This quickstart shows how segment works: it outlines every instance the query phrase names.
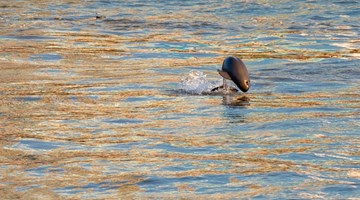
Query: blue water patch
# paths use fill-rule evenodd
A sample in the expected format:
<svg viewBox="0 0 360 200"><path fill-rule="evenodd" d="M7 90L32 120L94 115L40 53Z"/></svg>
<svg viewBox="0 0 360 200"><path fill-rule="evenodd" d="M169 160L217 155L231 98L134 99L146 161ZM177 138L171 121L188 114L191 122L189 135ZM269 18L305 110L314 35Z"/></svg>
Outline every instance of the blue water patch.
<svg viewBox="0 0 360 200"><path fill-rule="evenodd" d="M109 145L105 147L106 149L113 150L128 150L132 148L140 145L144 145L146 143L142 142L123 142L125 143L121 143L113 145Z"/></svg>
<svg viewBox="0 0 360 200"><path fill-rule="evenodd" d="M319 122L314 120L315 119L290 119L288 120L281 120L273 122L263 123L262 123L257 126L251 127L253 128L247 127L251 130L292 130L294 133L296 129L296 128L300 127L303 129L310 128L308 129L313 129L317 127L321 127L322 126Z"/></svg>
<svg viewBox="0 0 360 200"><path fill-rule="evenodd" d="M305 44L301 46L301 48L310 50L319 49L321 49L323 52L325 48L327 52L329 52L333 51L333 52L341 49L341 47L335 46L332 44L320 42L316 43L310 44ZM292 46L294 47L298 47L298 45L294 45L296 46Z"/></svg>
<svg viewBox="0 0 360 200"><path fill-rule="evenodd" d="M31 61L42 61L53 62L58 61L64 58L60 55L54 53L50 53L48 54L37 54L33 55L28 59Z"/></svg>
<svg viewBox="0 0 360 200"><path fill-rule="evenodd" d="M221 193L223 194L229 192L236 192L243 191L247 189L246 187L242 185L238 185L234 186L230 185L230 178L234 177L234 175L232 174L223 174L219 175L205 175L201 177L204 179L203 183L197 184L195 185L199 187L196 191L196 193L207 194L212 194Z"/></svg>
<svg viewBox="0 0 360 200"><path fill-rule="evenodd" d="M68 82L71 84L84 85L88 84L101 83L108 82L113 80L113 78L99 78L91 77L91 79L81 79L74 81Z"/></svg>
<svg viewBox="0 0 360 200"><path fill-rule="evenodd" d="M70 96L69 99L75 102L79 100L79 98L75 96Z"/></svg>
<svg viewBox="0 0 360 200"><path fill-rule="evenodd" d="M60 69L43 69L39 71L50 74L58 74L64 71Z"/></svg>
<svg viewBox="0 0 360 200"><path fill-rule="evenodd" d="M48 36L39 36L31 35L25 36L27 35L21 36L12 36L6 35L2 35L1 34L0 39L4 39L19 40L45 40L56 39L56 37Z"/></svg>
<svg viewBox="0 0 360 200"><path fill-rule="evenodd" d="M249 143L241 143L237 144L229 146L229 147L233 148L246 149L244 150L248 149L252 149L257 148L260 146L258 145L257 145Z"/></svg>
<svg viewBox="0 0 360 200"><path fill-rule="evenodd" d="M162 143L154 146L149 146L148 149L157 149L164 150L167 152L174 152L192 154L216 154L227 153L231 153L231 151L229 150L220 149L216 147L212 146L202 147L198 147L194 148L193 146L177 146L170 144L166 143Z"/></svg>
<svg viewBox="0 0 360 200"><path fill-rule="evenodd" d="M90 189L96 192L102 192L106 191L120 188L119 184L123 182L112 182L104 181L106 182L94 183L89 183L81 188L86 190Z"/></svg>
<svg viewBox="0 0 360 200"><path fill-rule="evenodd" d="M59 188L55 188L54 191L58 193L70 194L75 194L82 193L83 191L82 189L76 186L66 186L68 187Z"/></svg>
<svg viewBox="0 0 360 200"><path fill-rule="evenodd" d="M360 195L360 191L359 189L360 183L354 183L352 184L334 184L326 187L321 190L321 191L326 193L327 195L328 196L340 198L351 197L355 197L355 196L359 197Z"/></svg>
<svg viewBox="0 0 360 200"><path fill-rule="evenodd" d="M60 173L64 173L65 171L64 169L56 167L48 166L43 166L39 167L28 169L25 171L29 173L29 175L34 176L41 177L45 176L49 173L55 173L53 172Z"/></svg>
<svg viewBox="0 0 360 200"><path fill-rule="evenodd" d="M267 185L284 186L289 187L297 185L300 183L305 181L308 177L307 175L299 173L288 171L289 172L283 171L279 172L274 172L266 173L258 175L250 175L249 178L252 177L250 178L257 180L261 180L258 182L264 183L262 184Z"/></svg>
<svg viewBox="0 0 360 200"><path fill-rule="evenodd" d="M102 121L107 123L114 124L124 124L122 125L131 124L139 124L145 122L144 120L138 119L120 118L122 119L107 119Z"/></svg>
<svg viewBox="0 0 360 200"><path fill-rule="evenodd" d="M330 159L327 159L323 157L318 156L312 153L287 153L289 154L274 155L268 156L270 158L274 158L283 160L296 161L310 161L314 163L320 163Z"/></svg>
<svg viewBox="0 0 360 200"><path fill-rule="evenodd" d="M190 50L197 48L208 48L209 45L197 43L181 42L155 42L153 43L147 43L149 44L153 47L155 48L170 49L174 49L185 50L192 49Z"/></svg>
<svg viewBox="0 0 360 200"><path fill-rule="evenodd" d="M17 186L15 190L17 192L22 192L37 188L41 188L43 186L36 184L35 185L23 186Z"/></svg>
<svg viewBox="0 0 360 200"><path fill-rule="evenodd" d="M283 84L278 84L274 87L274 91L278 93L294 93L313 92L320 91L318 92L330 91L334 91L335 89L340 90L340 89L348 87L349 85L345 83L341 82L332 82L324 81L320 82L310 81L306 82L304 81L292 80L284 78L285 79L279 78L275 78L276 79L272 81L276 81L277 83L281 83ZM270 80L274 78L272 78L268 79Z"/></svg>
<svg viewBox="0 0 360 200"><path fill-rule="evenodd" d="M213 175L193 176L189 176L177 178L168 178L162 177L152 176L137 185L141 186L147 192L151 193L156 192L178 192L178 188L177 185L184 183L188 184L189 186L194 188L196 193L201 194L210 194L239 191L247 189L245 187L240 185L238 186L233 186L229 185L231 176L232 178L234 174L226 174L222 175Z"/></svg>
<svg viewBox="0 0 360 200"><path fill-rule="evenodd" d="M265 41L263 42L269 41L270 42L276 40L274 41L281 39L278 37L270 36L266 36L264 37L258 37L257 39L260 41Z"/></svg>
<svg viewBox="0 0 360 200"><path fill-rule="evenodd" d="M16 148L25 149L29 149L39 151L47 151L62 147L64 147L66 144L62 142L47 142L39 140L33 139L22 139L24 140L20 140L19 143L16 144L12 147Z"/></svg>
<svg viewBox="0 0 360 200"><path fill-rule="evenodd" d="M129 84L125 85L114 86L102 87L92 87L83 89L86 91L93 92L118 92L132 90L132 89L141 90L141 89L144 90L157 89L156 87L148 85L142 84Z"/></svg>
<svg viewBox="0 0 360 200"><path fill-rule="evenodd" d="M157 87L150 85L152 83L144 84L139 84L135 83L133 84L129 84L121 86L122 90L154 90L152 89L158 90L158 87Z"/></svg>
<svg viewBox="0 0 360 200"><path fill-rule="evenodd" d="M156 58L163 59L167 59L171 58L175 59L185 59L197 57L217 57L218 55L219 54L209 53L195 53L181 52L177 53L173 52L150 52L148 53L134 53L130 56L122 58L125 59L152 59Z"/></svg>
<svg viewBox="0 0 360 200"><path fill-rule="evenodd" d="M71 119L65 119L60 121L62 122L60 123L71 124L75 124L79 123L79 120Z"/></svg>
<svg viewBox="0 0 360 200"><path fill-rule="evenodd" d="M89 95L86 97L94 100L100 99L98 98L101 98L97 95Z"/></svg>
<svg viewBox="0 0 360 200"><path fill-rule="evenodd" d="M38 177L45 176L47 171L49 167L47 166L42 166L40 167L29 169L27 169L26 172L29 172L31 175L36 176L40 176Z"/></svg>
<svg viewBox="0 0 360 200"><path fill-rule="evenodd" d="M271 71L275 71L280 70L282 69L277 66L280 66L284 64L289 62L289 61L278 59L258 59L254 60L244 60L245 64L249 69L250 72L253 69L257 69ZM250 74L251 76L251 73Z"/></svg>
<svg viewBox="0 0 360 200"><path fill-rule="evenodd" d="M147 97L130 97L128 98L127 98L123 101L126 102L134 102L143 101L147 101L150 99Z"/></svg>
<svg viewBox="0 0 360 200"><path fill-rule="evenodd" d="M93 87L84 89L87 91L94 92L115 92L124 90L125 89L121 86L114 86L110 87Z"/></svg>
<svg viewBox="0 0 360 200"><path fill-rule="evenodd" d="M137 184L148 192L174 192L178 191L178 189L175 184L178 183L197 183L200 181L204 181L204 178L200 177L190 176L178 178L169 178L154 176L150 176L152 177L149 177L145 180Z"/></svg>
<svg viewBox="0 0 360 200"><path fill-rule="evenodd" d="M35 101L39 101L43 98L42 97L30 96L26 97L20 97L16 98L17 100L22 101L26 101L30 102Z"/></svg>
<svg viewBox="0 0 360 200"><path fill-rule="evenodd" d="M169 68L152 68L154 69L149 69L152 71L156 73L157 74L179 74L184 73L184 69L183 68L179 69Z"/></svg>
<svg viewBox="0 0 360 200"><path fill-rule="evenodd" d="M163 167L160 169L159 170L160 172L165 171L169 171L176 172L192 170L197 168L198 167L191 164L185 164L186 160L181 160L177 159L176 161L178 164L174 166L169 166ZM173 161L175 161L174 159Z"/></svg>
<svg viewBox="0 0 360 200"><path fill-rule="evenodd" d="M92 125L93 129L91 132L93 134L99 134L103 133L108 134L113 134L116 133L112 130L108 129L96 129L98 126L97 127L93 126ZM83 125L85 126L78 126L81 128L85 128L89 126L87 125Z"/></svg>

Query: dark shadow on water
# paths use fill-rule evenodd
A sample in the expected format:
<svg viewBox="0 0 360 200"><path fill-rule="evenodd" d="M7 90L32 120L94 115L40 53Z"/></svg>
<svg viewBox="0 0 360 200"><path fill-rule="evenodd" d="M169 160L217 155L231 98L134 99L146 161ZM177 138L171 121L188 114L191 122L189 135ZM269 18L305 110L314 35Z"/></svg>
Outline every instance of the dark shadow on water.
<svg viewBox="0 0 360 200"><path fill-rule="evenodd" d="M225 110L224 115L229 121L229 123L233 123L235 124L240 123L244 123L246 122L246 118L244 114L245 113L231 112L226 111Z"/></svg>
<svg viewBox="0 0 360 200"><path fill-rule="evenodd" d="M190 96L223 96L223 105L240 106L245 106L249 105L250 100L247 96L242 93L238 93L237 91L231 91L231 93L227 94L225 94L221 91L203 91L199 93L194 91L190 91L182 89L166 89L168 90L163 90L165 91L167 95L174 96L181 96L185 95ZM227 100L224 99L226 98Z"/></svg>
<svg viewBox="0 0 360 200"><path fill-rule="evenodd" d="M229 121L229 123L244 123L246 122L245 109L247 108L245 107L250 105L250 98L244 95L224 95L223 98L223 105L227 106L224 112L224 117L226 117Z"/></svg>
<svg viewBox="0 0 360 200"><path fill-rule="evenodd" d="M250 104L250 98L244 95L224 95L223 98L223 105L225 105L229 107L242 107L249 106Z"/></svg>

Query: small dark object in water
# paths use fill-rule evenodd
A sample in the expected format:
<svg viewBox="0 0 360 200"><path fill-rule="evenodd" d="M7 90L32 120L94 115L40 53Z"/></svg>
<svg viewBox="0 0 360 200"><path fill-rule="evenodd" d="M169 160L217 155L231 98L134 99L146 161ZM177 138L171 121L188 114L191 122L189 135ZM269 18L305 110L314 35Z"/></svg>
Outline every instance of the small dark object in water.
<svg viewBox="0 0 360 200"><path fill-rule="evenodd" d="M224 95L223 98L223 103L224 105L233 106L238 106L242 107L250 105L250 98L247 98L249 97L242 95L244 96L236 96L228 95Z"/></svg>
<svg viewBox="0 0 360 200"><path fill-rule="evenodd" d="M226 79L232 80L237 86L241 91L246 92L249 90L250 86L250 79L248 73L248 71L245 65L240 59L236 57L230 56L225 59L223 63L222 68L221 70L218 70L219 74L224 78L224 83L223 87L227 90ZM215 87L213 90L216 89Z"/></svg>
<svg viewBox="0 0 360 200"><path fill-rule="evenodd" d="M211 90L211 92L213 92L217 91L221 89L224 89L224 85L222 85L217 87L216 87ZM233 87L231 87L227 89L232 93L238 92L239 90Z"/></svg>
<svg viewBox="0 0 360 200"><path fill-rule="evenodd" d="M99 19L105 19L106 17L107 16L100 15L96 15L96 17L94 18Z"/></svg>

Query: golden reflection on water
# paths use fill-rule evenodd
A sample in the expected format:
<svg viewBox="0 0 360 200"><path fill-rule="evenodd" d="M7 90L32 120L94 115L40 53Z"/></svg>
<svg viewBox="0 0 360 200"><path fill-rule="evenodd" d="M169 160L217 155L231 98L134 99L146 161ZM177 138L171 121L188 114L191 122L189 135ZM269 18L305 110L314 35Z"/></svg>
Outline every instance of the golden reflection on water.
<svg viewBox="0 0 360 200"><path fill-rule="evenodd" d="M24 23L35 18L54 16L45 10L50 1L36 1L36 5L45 9L41 13L21 15L20 20L0 31L1 35L27 36L44 36L42 40L1 39L0 48L0 129L1 133L0 142L0 196L6 199L57 199L66 197L78 199L85 197L114 199L151 198L214 198L225 199L241 197L247 198L278 193L287 190L312 190L316 187L339 184L353 184L341 180L316 177L322 173L331 173L340 177L359 178L359 170L333 167L335 160L324 161L321 166L311 160L297 161L270 157L274 155L301 154L311 154L325 148L327 152L333 143L352 140L348 146L344 146L337 152L338 156L359 156L359 139L340 134L345 128L322 126L319 131L335 133L331 135L318 134L309 138L290 137L292 133L288 130L278 130L254 129L246 132L217 134L210 132L218 127L223 127L233 120L220 115L197 115L202 104L208 112L215 112L212 107L223 109L220 105L250 110L254 109L321 108L332 107L348 110L344 112L331 112L313 111L292 113L275 112L240 115L235 123L242 124L252 123L254 127L267 124L294 120L332 118L346 119L359 115L360 95L358 87L348 87L337 93L330 91L293 94L281 93L259 93L252 91L244 97L237 97L229 103L220 96L191 96L157 90L143 86L174 88L168 83L177 83L182 75L175 73L161 74L155 69L168 69L175 70L190 66L197 68L219 65L225 56L231 54L250 60L274 58L301 61L312 59L336 58L349 59L358 58L359 49L350 48L339 51L306 50L281 48L267 49L270 44L252 42L234 45L205 40L201 36L190 38L179 32L164 34L152 33L137 37L103 34L96 31L63 31L48 29L30 29L34 26L47 25L69 26L60 16L49 22L40 21ZM207 194L195 193L198 188L206 185L180 180L189 177L205 177L209 175L231 175L225 187L239 187L244 189L225 193ZM235 175L260 175L278 172L290 172L314 177L294 185L268 185L260 181L243 180ZM178 192L146 193L141 184L152 181L153 177L180 179L176 184ZM177 53L184 55L192 53L215 54L211 57L165 58L126 59L137 53ZM157 42L183 42L210 46L206 49L162 49L141 47ZM187 18L193 15L192 11L170 15L146 16L147 23ZM215 148L226 152L189 153L156 148L164 144L181 149ZM272 24L276 27L285 26L274 18L254 17L254 21L260 25ZM53 62L31 57L40 54L59 54L62 58ZM47 143L34 149L20 143L26 141ZM343 159L341 165L355 166L360 163L354 159ZM191 169L178 171L165 168L191 164ZM28 8L10 2L6 6L13 7L20 13ZM256 146L239 152L234 145L248 144ZM323 198L304 191L299 197L306 198ZM358 122L348 121L349 127L360 127ZM113 188L106 191L97 191L95 196L90 194L99 188ZM281 37L289 32L271 34ZM95 22L92 17L81 22ZM210 14L206 16L216 20L216 16ZM133 14L137 10L127 10ZM254 49L264 49L261 53ZM351 40L351 44L360 42ZM196 16L201 20L204 16ZM189 116L180 118L176 116Z"/></svg>
<svg viewBox="0 0 360 200"><path fill-rule="evenodd" d="M90 183L99 184L108 183L110 187L118 188L116 193L99 195L108 198L139 198L157 198L166 196L170 198L193 198L197 185L183 184L178 185L179 194L146 194L138 184L147 180L149 176L170 177L200 177L206 175L233 174L249 175L280 172L312 173L329 172L344 174L347 170L316 165L309 162L299 163L277 159L265 158L269 155L310 152L331 144L338 140L343 140L340 135L335 137L322 137L310 139L291 139L287 141L289 146L269 149L266 145L278 143L257 139L263 137L271 137L275 134L283 135L283 132L254 131L245 137L246 142L264 146L250 151L236 154L206 154L196 155L147 149L140 146L119 151L103 149L100 147L115 144L126 144L136 142L145 142L147 146L154 146L165 143L185 148L215 147L224 148L229 145L243 142L244 139L226 138L221 135L209 135L204 137L206 130L226 123L223 118L210 118L199 116L190 120L157 120L164 115L173 114L193 113L197 106L176 98L164 101L144 101L135 104L122 102L129 97L162 96L161 92L153 90L134 90L110 92L103 91L97 92L88 91L87 88L104 88L118 85L127 84L130 80L115 79L118 81L91 83L80 85L71 82L89 77L109 78L109 74L83 72L77 67L78 76L62 78L36 73L44 67L34 64L22 64L2 62L2 75L4 82L1 88L1 114L2 128L1 147L2 183L1 197L10 198L61 198L53 189L71 187L78 188L81 192L70 196L74 198L80 198L92 191L81 188ZM323 107L335 105L346 108L358 108L360 96L354 87L340 93L308 93L295 95L281 94L249 94L250 104L246 105L247 109L262 107L266 108ZM286 120L332 117L344 118L359 115L358 110L347 112L333 113L305 112L294 115L283 113L259 116L251 115L247 116L245 121L259 124ZM213 198L253 197L258 195L273 194L288 188L281 186L268 186L257 183L238 180L233 176L228 184L245 187L243 191L212 195ZM58 142L76 144L77 149L72 150L67 147L61 147L41 152L31 149L11 148L18 140L33 139L48 142ZM301 190L331 184L342 184L333 180L314 180L309 182L303 182L290 189ZM195 133L187 132L169 133L141 132L145 127L172 129L183 127L194 127ZM182 164L173 160L183 160L199 167L184 171L166 171L161 168ZM143 120L143 122L120 125L105 123L101 119L117 119L120 118ZM210 105L221 104L221 97L210 99L203 98L203 103ZM39 167L46 167L43 175L32 175L29 170ZM18 192L16 188L27 187L31 185L46 186ZM33 96L41 98L35 101L16 100ZM92 133L94 124L99 129L108 131L101 133ZM112 166L128 169L130 171L111 171ZM338 95L349 96L348 100L337 100ZM204 160L220 161L220 163L203 163ZM205 194L197 194L196 198L208 198ZM354 165L358 162L348 160L347 165ZM64 120L75 120L77 123L64 123ZM163 109L157 113L149 110L159 108ZM89 95L99 95L98 99L89 98ZM136 76L147 79L147 73ZM111 76L113 78L124 75L118 73ZM359 172L354 169L351 176ZM321 102L322 97L330 100ZM10 76L19 72L20 76ZM166 82L160 79L159 84ZM77 97L76 101L70 98ZM71 68L76 66L66 65Z"/></svg>

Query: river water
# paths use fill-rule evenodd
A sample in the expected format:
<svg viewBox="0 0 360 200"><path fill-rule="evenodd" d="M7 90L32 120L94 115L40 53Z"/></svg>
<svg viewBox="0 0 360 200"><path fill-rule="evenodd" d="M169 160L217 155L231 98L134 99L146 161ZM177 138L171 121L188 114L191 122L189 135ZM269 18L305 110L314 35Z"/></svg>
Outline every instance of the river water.
<svg viewBox="0 0 360 200"><path fill-rule="evenodd" d="M360 197L360 23L360 6L358 1L345 0L331 1L262 1L142 1L118 2L102 0L76 1L23 0L11 1L0 0L0 196L4 199L232 199L250 198L265 199L353 199ZM192 83L184 86L184 80L190 77L210 83L222 82L216 70L221 67L223 59L231 55L240 57L248 67L252 86L248 92L228 95L194 92Z"/></svg>

